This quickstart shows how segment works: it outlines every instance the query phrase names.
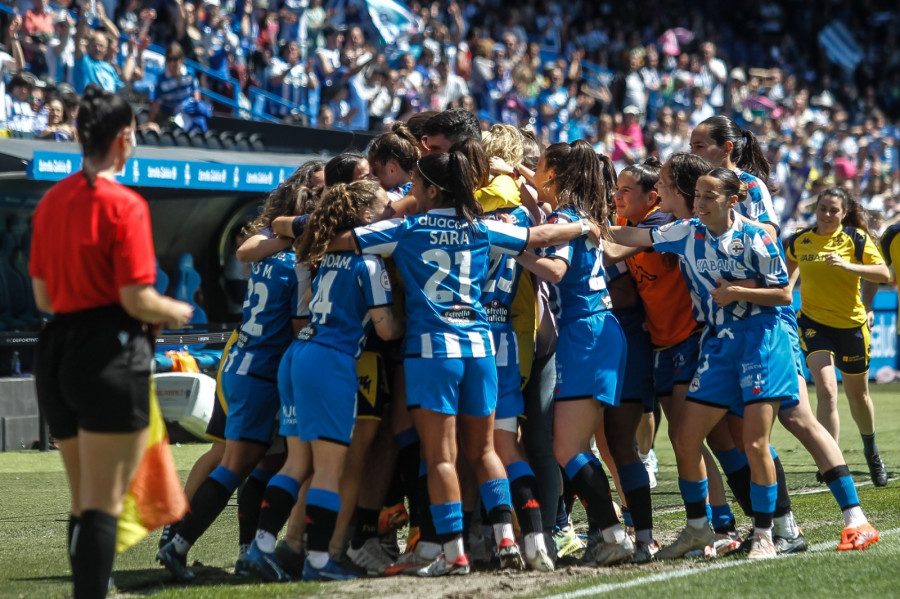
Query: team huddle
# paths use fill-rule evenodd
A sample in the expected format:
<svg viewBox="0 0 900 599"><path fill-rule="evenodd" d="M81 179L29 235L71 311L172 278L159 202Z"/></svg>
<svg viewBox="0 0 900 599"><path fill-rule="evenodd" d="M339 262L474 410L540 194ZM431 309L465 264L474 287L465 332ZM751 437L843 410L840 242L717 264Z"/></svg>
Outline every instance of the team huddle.
<svg viewBox="0 0 900 599"><path fill-rule="evenodd" d="M840 371L875 486L888 483L875 440L874 411L868 393L869 311L875 285L890 280L889 269L860 217L856 201L841 188L828 188L817 197L817 226L796 232L784 248L766 184L769 170L753 134L721 115L704 120L691 135L691 152L620 168L583 141L541 147L530 133L499 124L482 134L476 118L462 110L421 114L374 139L366 155L344 154L324 163L307 163L269 196L260 216L246 228L236 257L251 266L242 322L224 351L219 376L220 412L210 424L209 435L224 440L196 465L186 488L192 507L183 520L166 529L156 558L179 580L194 579L186 555L239 489L239 555L234 572L271 581L332 580L399 574L428 577L467 574L478 561L502 569L553 571L557 560L583 550L580 563L597 566L745 552L748 559L764 559L808 548L791 508L782 465L768 439L776 417L804 445L842 512L844 527L837 550L867 549L879 535L866 519L838 442L836 365ZM656 486L653 448L661 410L665 412L687 523L673 543L661 548L653 536L651 488ZM586 509L589 528L586 543L574 534L569 514L576 496ZM725 483L754 527L742 538L725 493ZM818 396L818 419L807 397L804 364L811 370ZM800 315L791 308L793 285L802 278ZM396 535L409 524L403 552ZM623 506L611 499L611 477Z"/></svg>

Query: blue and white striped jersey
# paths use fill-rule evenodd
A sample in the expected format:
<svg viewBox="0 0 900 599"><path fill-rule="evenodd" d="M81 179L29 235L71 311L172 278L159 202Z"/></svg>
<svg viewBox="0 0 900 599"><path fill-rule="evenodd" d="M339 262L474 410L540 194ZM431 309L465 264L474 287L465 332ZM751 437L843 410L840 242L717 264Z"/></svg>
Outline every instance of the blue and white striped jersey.
<svg viewBox="0 0 900 599"><path fill-rule="evenodd" d="M498 368L518 364L518 352L517 341L512 321L512 303L517 292L523 269L513 256L498 249L492 247L490 254L490 264L488 278L483 287L483 296L482 300L493 337ZM521 206L500 209L487 213L484 217L493 220L502 214L512 217L514 226L529 227L535 224L529 211Z"/></svg>
<svg viewBox="0 0 900 599"><path fill-rule="evenodd" d="M611 309L612 303L607 289L603 261L603 247L597 245L586 236L582 236L564 244L542 249L540 255L564 260L570 267L559 283L550 285L550 305L560 326ZM552 212L548 220L551 223L578 222L582 218L571 208Z"/></svg>
<svg viewBox="0 0 900 599"><path fill-rule="evenodd" d="M737 204L736 208L740 214L752 220L773 225L776 229L780 228L779 218L775 210L771 195L765 183L757 177L737 168L735 172L741 181L747 185L748 193L744 201Z"/></svg>
<svg viewBox="0 0 900 599"><path fill-rule="evenodd" d="M506 330L512 328L511 311L512 302L517 291L523 268L512 255L492 246L490 253L490 260L488 276L482 290L483 294L482 301L487 314L488 321L492 329ZM495 210L486 214L485 218L497 222L499 214L506 214L513 218L513 224L520 227L529 227L533 225L533 220L527 209L519 206L512 208Z"/></svg>
<svg viewBox="0 0 900 599"><path fill-rule="evenodd" d="M363 350L371 319L368 309L392 304L391 283L380 256L359 256L352 252L325 253L312 286L312 298L309 305L310 323L299 332L296 339L328 346L358 358Z"/></svg>
<svg viewBox="0 0 900 599"><path fill-rule="evenodd" d="M238 330L238 340L234 343L222 371L242 375L251 375L275 381L281 357L293 338L292 318L303 316L303 309L300 305L298 275L294 268L296 258L292 251L284 250L251 265L247 291L243 307L243 321Z"/></svg>
<svg viewBox="0 0 900 599"><path fill-rule="evenodd" d="M672 252L682 256L681 264L697 308L703 321L712 326L719 326L758 314L771 312L774 316L777 309L741 301L720 308L709 293L718 286L716 281L720 279L731 281L746 279L759 279L765 287L784 287L788 284L787 270L777 244L762 228L746 222L734 216L733 226L718 237L713 236L697 218L682 220L653 228L651 234L655 250L663 252Z"/></svg>
<svg viewBox="0 0 900 599"><path fill-rule="evenodd" d="M160 107L164 115L174 115L182 103L193 95L195 91L199 89L199 83L193 72L182 66L177 76L173 77L164 71L158 77L153 96L153 101L160 101Z"/></svg>
<svg viewBox="0 0 900 599"><path fill-rule="evenodd" d="M304 62L293 65L279 58L273 58L265 72L268 83L268 90L275 95L293 104L306 108L309 104L309 96L314 90L310 90L310 80ZM272 115L285 116L291 114L291 108L271 101L268 110ZM281 84L272 83L273 78L284 75Z"/></svg>
<svg viewBox="0 0 900 599"><path fill-rule="evenodd" d="M406 290L407 327L405 349L406 355L411 357L438 358L487 357L495 353L483 301L483 289L489 273L489 254L492 247L510 254L522 253L527 244L530 229L495 221L479 220L470 225L456 216L455 209L433 209L427 213L382 221L353 229L362 252L368 254L389 254L393 256Z"/></svg>

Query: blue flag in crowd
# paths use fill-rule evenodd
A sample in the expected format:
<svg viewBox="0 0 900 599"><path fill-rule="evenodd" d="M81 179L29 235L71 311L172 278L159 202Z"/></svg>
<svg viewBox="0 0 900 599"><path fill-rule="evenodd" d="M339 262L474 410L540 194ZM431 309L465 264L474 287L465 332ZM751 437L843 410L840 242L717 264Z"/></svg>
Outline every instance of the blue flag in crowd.
<svg viewBox="0 0 900 599"><path fill-rule="evenodd" d="M395 44L399 40L421 31L421 21L409 9L404 3L397 0L367 0L366 4L373 24L386 44L390 45Z"/></svg>
<svg viewBox="0 0 900 599"><path fill-rule="evenodd" d="M820 31L818 37L819 44L823 46L829 59L846 70L853 72L863 57L863 52L853 35L841 21L833 21Z"/></svg>

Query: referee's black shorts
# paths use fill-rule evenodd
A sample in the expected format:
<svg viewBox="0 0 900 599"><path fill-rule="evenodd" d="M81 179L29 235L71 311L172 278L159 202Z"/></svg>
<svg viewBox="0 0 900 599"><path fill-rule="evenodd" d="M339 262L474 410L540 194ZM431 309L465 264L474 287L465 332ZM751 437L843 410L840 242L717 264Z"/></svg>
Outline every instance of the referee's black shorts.
<svg viewBox="0 0 900 599"><path fill-rule="evenodd" d="M76 436L79 430L103 433L126 433L144 429L149 422L150 379L154 348L154 340L147 326L127 314L121 306L115 305L56 316L40 334L36 352L35 373L38 401L52 435L60 440Z"/></svg>

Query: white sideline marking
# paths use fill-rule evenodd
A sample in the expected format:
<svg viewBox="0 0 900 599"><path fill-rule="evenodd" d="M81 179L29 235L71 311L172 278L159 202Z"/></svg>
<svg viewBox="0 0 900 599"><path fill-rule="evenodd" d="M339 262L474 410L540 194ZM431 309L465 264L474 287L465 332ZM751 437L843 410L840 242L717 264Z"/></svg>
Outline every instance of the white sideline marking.
<svg viewBox="0 0 900 599"><path fill-rule="evenodd" d="M574 591L549 596L545 599L572 599L634 587L657 582L661 582L703 573L714 570L737 567L757 563L753 561L744 559L735 561L720 562L703 568L662 572L620 583L606 583ZM834 547L836 543L832 541L819 543L809 547L809 551L820 551ZM900 527L884 531L879 531L879 537L900 533Z"/></svg>
<svg viewBox="0 0 900 599"><path fill-rule="evenodd" d="M826 486L819 488L815 488L815 487L799 491L790 491L789 494L791 497L826 493L830 493L830 489ZM684 506L671 506L673 507L659 509L652 512L655 514L665 515L684 511ZM857 489L866 486L871 486L874 484L870 481L866 481L862 482L855 482L854 485ZM888 478L888 482L892 482L900 480L900 477L895 477Z"/></svg>

